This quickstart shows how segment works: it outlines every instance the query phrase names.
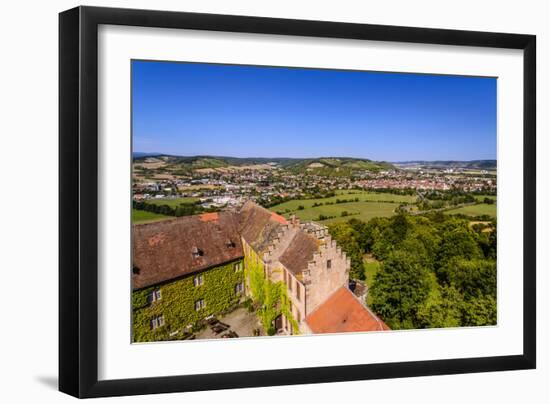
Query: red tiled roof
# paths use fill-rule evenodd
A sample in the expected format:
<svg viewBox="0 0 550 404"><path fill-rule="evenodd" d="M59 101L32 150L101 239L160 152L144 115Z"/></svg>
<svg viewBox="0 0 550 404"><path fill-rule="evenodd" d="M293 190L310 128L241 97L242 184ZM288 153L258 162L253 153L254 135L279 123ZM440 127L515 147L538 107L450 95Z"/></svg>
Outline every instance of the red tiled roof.
<svg viewBox="0 0 550 404"><path fill-rule="evenodd" d="M199 215L200 220L204 222L214 221L218 221L219 217L218 213L217 212L214 212L210 213L206 213Z"/></svg>
<svg viewBox="0 0 550 404"><path fill-rule="evenodd" d="M243 253L238 230L239 223L237 214L232 212L220 212L189 216L159 222L144 224L134 224L133 229L133 265L136 269L132 276L133 289L138 289L178 278L241 258Z"/></svg>
<svg viewBox="0 0 550 404"><path fill-rule="evenodd" d="M276 213L277 212L272 212L271 215L271 219L276 221L282 224L288 224L287 220L282 216Z"/></svg>
<svg viewBox="0 0 550 404"><path fill-rule="evenodd" d="M279 215L273 215L272 212L249 201L243 205L240 211L241 223L241 234L244 240L260 255L267 251L268 248L286 223L286 219L282 218L285 222L282 222Z"/></svg>
<svg viewBox="0 0 550 404"><path fill-rule="evenodd" d="M295 274L298 274L304 270L306 270L308 266L308 262L312 260L314 254L318 249L318 244L316 239L303 231L298 231L285 251L280 258L280 261L287 269Z"/></svg>
<svg viewBox="0 0 550 404"><path fill-rule="evenodd" d="M308 316L305 321L313 333L334 333L353 332L378 331L389 330L388 326L368 309L362 305L354 295L344 286L342 286Z"/></svg>

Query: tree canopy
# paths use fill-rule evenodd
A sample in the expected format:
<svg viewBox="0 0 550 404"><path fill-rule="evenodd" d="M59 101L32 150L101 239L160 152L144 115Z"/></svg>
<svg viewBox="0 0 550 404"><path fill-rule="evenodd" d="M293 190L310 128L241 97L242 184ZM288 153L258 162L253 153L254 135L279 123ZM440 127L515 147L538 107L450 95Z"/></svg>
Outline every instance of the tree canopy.
<svg viewBox="0 0 550 404"><path fill-rule="evenodd" d="M350 278L365 280L363 261L363 256L368 253L381 262L380 270L375 274L373 283L368 286L371 308L393 329L428 328L491 325L496 324L497 277L496 272L496 222L485 223L481 226L471 223L468 219L437 214L423 216L397 215L391 218L374 218L368 222L352 219L346 223L341 223L329 226L329 232L351 259Z"/></svg>

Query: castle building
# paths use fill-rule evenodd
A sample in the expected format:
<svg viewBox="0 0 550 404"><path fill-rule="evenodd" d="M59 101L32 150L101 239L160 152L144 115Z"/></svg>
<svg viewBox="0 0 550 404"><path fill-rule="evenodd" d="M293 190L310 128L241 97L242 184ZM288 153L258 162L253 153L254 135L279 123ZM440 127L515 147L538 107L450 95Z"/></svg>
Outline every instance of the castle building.
<svg viewBox="0 0 550 404"><path fill-rule="evenodd" d="M133 226L133 264L132 277L133 339L137 342L169 339L203 319L229 310L245 296L269 306L269 324L263 324L279 334L333 333L388 330L387 326L348 289L350 262L346 255L330 236L326 227L313 223L302 223L296 218L287 219L248 201L238 212L229 211L182 217L171 220ZM276 301L266 302L266 294L275 295Z"/></svg>

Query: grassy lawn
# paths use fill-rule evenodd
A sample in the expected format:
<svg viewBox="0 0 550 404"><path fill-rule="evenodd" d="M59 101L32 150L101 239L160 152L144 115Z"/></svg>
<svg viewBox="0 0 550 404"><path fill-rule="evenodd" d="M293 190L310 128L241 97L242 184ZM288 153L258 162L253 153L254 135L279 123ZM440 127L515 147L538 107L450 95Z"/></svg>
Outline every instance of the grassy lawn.
<svg viewBox="0 0 550 404"><path fill-rule="evenodd" d="M329 224L341 222L354 218L367 221L375 217L388 217L393 215L397 206L395 203L373 202L352 202L346 203L305 208L304 210L299 210L292 212L283 213L284 217L288 217L294 213L301 221L317 221L324 224ZM334 218L318 221L319 215L330 216L335 216ZM341 215L342 211L348 211L348 216L341 217ZM274 206L271 211L279 211Z"/></svg>
<svg viewBox="0 0 550 404"><path fill-rule="evenodd" d="M488 215L492 217L496 217L496 213L497 205L495 204L490 205L486 204L478 204L476 205L466 206L459 208L446 211L445 210L445 214L462 214L470 216Z"/></svg>
<svg viewBox="0 0 550 404"><path fill-rule="evenodd" d="M181 203L189 204L197 202L200 198L189 197L186 197L182 198L172 198L154 199L150 199L145 202L149 204L160 205L167 205L173 208L178 207Z"/></svg>
<svg viewBox="0 0 550 404"><path fill-rule="evenodd" d="M368 287L372 286L374 279L375 274L377 273L380 267L380 262L368 254L364 258L363 262L366 279L365 281ZM367 299L367 305L370 305L371 301L370 300L370 292Z"/></svg>
<svg viewBox="0 0 550 404"><path fill-rule="evenodd" d="M296 211L300 205L307 209L312 208L313 203L319 203L336 202L337 199L346 199L348 200L358 198L360 202L378 202L411 203L416 201L416 196L402 195L397 195L386 193L379 193L364 191L349 191L339 190L336 196L328 198L300 200L294 200L282 203L271 208L272 211L287 213Z"/></svg>
<svg viewBox="0 0 550 404"><path fill-rule="evenodd" d="M155 213L141 210L132 209L132 224L140 223L144 223L153 222L161 220L171 219L175 218L172 216L168 216Z"/></svg>

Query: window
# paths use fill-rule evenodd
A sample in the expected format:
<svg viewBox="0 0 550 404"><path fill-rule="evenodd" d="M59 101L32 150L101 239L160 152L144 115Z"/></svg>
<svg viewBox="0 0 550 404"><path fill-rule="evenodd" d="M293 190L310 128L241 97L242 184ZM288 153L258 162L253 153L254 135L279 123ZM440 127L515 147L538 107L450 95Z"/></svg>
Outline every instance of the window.
<svg viewBox="0 0 550 404"><path fill-rule="evenodd" d="M300 293L300 286L298 282L296 282L296 297L299 302L301 300Z"/></svg>
<svg viewBox="0 0 550 404"><path fill-rule="evenodd" d="M241 282L236 284L234 289L236 294L242 294L244 291L244 284Z"/></svg>
<svg viewBox="0 0 550 404"><path fill-rule="evenodd" d="M331 269L332 263L333 262L329 259L328 261L327 259L326 266L327 264L327 269Z"/></svg>
<svg viewBox="0 0 550 404"><path fill-rule="evenodd" d="M289 273L288 280L288 285L289 291L292 291L292 278Z"/></svg>
<svg viewBox="0 0 550 404"><path fill-rule="evenodd" d="M239 262L234 264L234 272L238 272L242 271L243 267L243 266L242 262Z"/></svg>
<svg viewBox="0 0 550 404"><path fill-rule="evenodd" d="M160 289L155 289L151 291L148 296L148 301L149 303L153 303L160 300L161 298L161 293Z"/></svg>
<svg viewBox="0 0 550 404"><path fill-rule="evenodd" d="M193 258L198 258L203 256L204 254L204 252L200 249L198 247L194 246L192 249L192 254Z"/></svg>
<svg viewBox="0 0 550 404"><path fill-rule="evenodd" d="M204 281L204 279L203 275L196 275L193 281L195 287L197 287L203 285Z"/></svg>
<svg viewBox="0 0 550 404"><path fill-rule="evenodd" d="M139 275L140 273L140 269L138 267L134 266L133 265L132 272L135 275Z"/></svg>
<svg viewBox="0 0 550 404"><path fill-rule="evenodd" d="M299 324L301 321L301 315L299 310L296 310L296 320Z"/></svg>
<svg viewBox="0 0 550 404"><path fill-rule="evenodd" d="M156 316L151 319L150 324L151 329L156 329L164 325L164 318L161 314L160 316Z"/></svg>
<svg viewBox="0 0 550 404"><path fill-rule="evenodd" d="M204 299L200 299L195 302L195 310L198 311L199 311L205 308L205 303Z"/></svg>

